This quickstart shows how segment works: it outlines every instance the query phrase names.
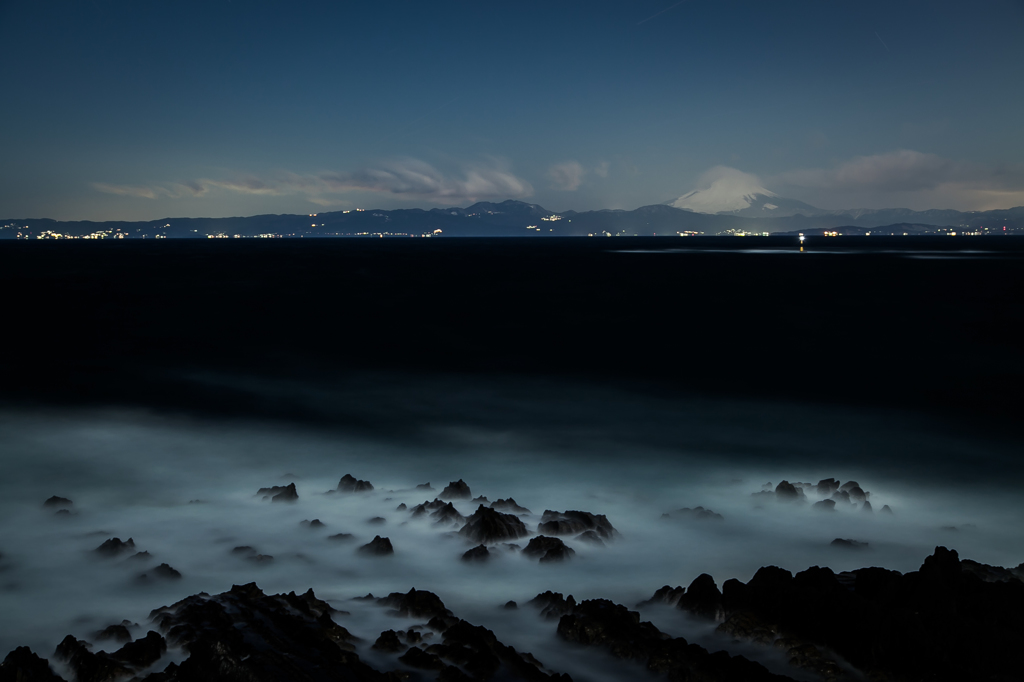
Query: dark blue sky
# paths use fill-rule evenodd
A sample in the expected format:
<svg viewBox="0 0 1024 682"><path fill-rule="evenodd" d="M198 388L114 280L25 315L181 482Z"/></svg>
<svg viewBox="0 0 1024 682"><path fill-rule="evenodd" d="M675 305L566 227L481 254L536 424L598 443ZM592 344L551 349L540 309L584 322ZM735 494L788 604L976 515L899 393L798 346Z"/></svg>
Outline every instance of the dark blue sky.
<svg viewBox="0 0 1024 682"><path fill-rule="evenodd" d="M497 2L328 2L35 0L0 3L0 93L0 216L108 219L241 215L369 207L464 205L478 199L524 198L555 210L633 207L670 200L702 184L709 169L725 166L756 175L767 189L823 207L991 208L1024 205L1024 2L1005 0L975 2L755 2L692 0Z"/></svg>

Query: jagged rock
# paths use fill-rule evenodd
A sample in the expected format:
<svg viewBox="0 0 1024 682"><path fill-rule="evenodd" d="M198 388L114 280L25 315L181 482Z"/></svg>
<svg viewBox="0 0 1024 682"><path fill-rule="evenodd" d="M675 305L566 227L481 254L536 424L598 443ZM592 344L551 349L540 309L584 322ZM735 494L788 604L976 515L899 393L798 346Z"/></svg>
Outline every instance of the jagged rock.
<svg viewBox="0 0 1024 682"><path fill-rule="evenodd" d="M526 548L523 549L523 554L532 557L540 557L540 561L544 562L559 561L571 558L576 553L571 548L565 545L563 541L559 538L548 537L541 535L531 539Z"/></svg>
<svg viewBox="0 0 1024 682"><path fill-rule="evenodd" d="M826 499L815 502L812 506L813 510L820 511L833 512L835 511L836 503L833 499Z"/></svg>
<svg viewBox="0 0 1024 682"><path fill-rule="evenodd" d="M593 530L604 539L611 539L617 532L604 515L598 515L588 512L571 510L562 512L547 510L543 513L538 529L538 533L554 535L560 535L577 534L589 530Z"/></svg>
<svg viewBox="0 0 1024 682"><path fill-rule="evenodd" d="M47 660L38 656L27 647L22 646L15 649L8 654L0 665L0 682L65 682L62 677L55 674L51 669Z"/></svg>
<svg viewBox="0 0 1024 682"><path fill-rule="evenodd" d="M826 497L830 496L839 489L839 480L832 478L820 480L816 488L817 494L821 497Z"/></svg>
<svg viewBox="0 0 1024 682"><path fill-rule="evenodd" d="M337 534L328 535L327 539L333 541L337 542L350 541L354 540L354 536L350 533L337 533Z"/></svg>
<svg viewBox="0 0 1024 682"><path fill-rule="evenodd" d="M650 599L639 603L636 607L641 608L649 605L658 604L663 604L671 606L676 606L681 596L686 592L686 588L679 586L672 588L668 584L657 590Z"/></svg>
<svg viewBox="0 0 1024 682"><path fill-rule="evenodd" d="M593 530L589 530L576 536L574 540L594 545L605 546L604 540Z"/></svg>
<svg viewBox="0 0 1024 682"><path fill-rule="evenodd" d="M164 562L147 573L142 574L137 578L143 582L150 579L173 580L181 579L182 574Z"/></svg>
<svg viewBox="0 0 1024 682"><path fill-rule="evenodd" d="M986 582L1005 582L1017 580L1024 581L1024 563L1014 568L1006 568L984 564L971 560L960 560L960 566L962 571L968 572L978 577Z"/></svg>
<svg viewBox="0 0 1024 682"><path fill-rule="evenodd" d="M846 549L862 550L868 548L869 543L848 539L835 538L830 544L830 546Z"/></svg>
<svg viewBox="0 0 1024 682"><path fill-rule="evenodd" d="M682 508L662 515L662 518L673 519L710 520L724 520L724 517L720 514L700 506L693 508Z"/></svg>
<svg viewBox="0 0 1024 682"><path fill-rule="evenodd" d="M95 633L94 638L98 641L114 641L124 643L132 640L132 636L128 628L134 624L127 621L122 621L122 623L111 625L106 628Z"/></svg>
<svg viewBox="0 0 1024 682"><path fill-rule="evenodd" d="M437 510L444 507L446 503L436 498L432 501L428 501L420 504L412 508L411 512L413 518L421 516Z"/></svg>
<svg viewBox="0 0 1024 682"><path fill-rule="evenodd" d="M367 523L371 525L386 525L386 519L378 516L379 517L374 517L367 520Z"/></svg>
<svg viewBox="0 0 1024 682"><path fill-rule="evenodd" d="M490 558L490 553L485 545L482 544L465 552L461 557L463 561L473 561L477 562L481 561L485 561Z"/></svg>
<svg viewBox="0 0 1024 682"><path fill-rule="evenodd" d="M350 474L346 474L340 480L334 492L343 493L368 492L374 490L374 486L368 481L357 479Z"/></svg>
<svg viewBox="0 0 1024 682"><path fill-rule="evenodd" d="M392 593L387 596L377 600L378 605L391 608L399 616L405 617L433 619L433 618L450 619L454 618L454 614L448 609L437 595L428 591L413 589L406 593Z"/></svg>
<svg viewBox="0 0 1024 682"><path fill-rule="evenodd" d="M718 620L722 619L724 612L722 602L722 594L712 577L707 574L701 574L694 580L680 597L677 603L677 607L703 617Z"/></svg>
<svg viewBox="0 0 1024 682"><path fill-rule="evenodd" d="M275 486L260 488L256 494L265 500L269 498L273 502L292 502L297 501L299 497L294 483L290 483L286 486Z"/></svg>
<svg viewBox="0 0 1024 682"><path fill-rule="evenodd" d="M740 656L732 657L723 652L712 654L698 646L687 643L683 638L672 639L648 622L641 622L638 613L607 600L600 599L580 602L571 613L560 618L557 630L559 637L586 646L597 646L617 657L646 664L646 668L653 673L667 675L668 679L681 682L689 680L742 680L749 682L790 679L770 674L764 667Z"/></svg>
<svg viewBox="0 0 1024 682"><path fill-rule="evenodd" d="M418 484L415 488L415 490L432 491L434 490L429 482L423 484Z"/></svg>
<svg viewBox="0 0 1024 682"><path fill-rule="evenodd" d="M519 518L511 514L506 514L479 504L477 509L466 521L465 525L460 529L459 534L467 539L483 544L516 539L528 535L529 531Z"/></svg>
<svg viewBox="0 0 1024 682"><path fill-rule="evenodd" d="M489 502L488 498L485 496L479 496L471 500L471 502L479 504L488 504Z"/></svg>
<svg viewBox="0 0 1024 682"><path fill-rule="evenodd" d="M372 646L372 649L395 653L403 651L408 647L399 640L398 634L393 630L387 630L382 632Z"/></svg>
<svg viewBox="0 0 1024 682"><path fill-rule="evenodd" d="M560 593L546 591L539 594L526 605L541 609L541 616L549 620L560 618L565 615L571 613L575 607L577 602L572 595L565 597Z"/></svg>
<svg viewBox="0 0 1024 682"><path fill-rule="evenodd" d="M411 667L425 670L440 671L448 667L438 656L432 653L428 653L413 645L406 653L399 657L399 661Z"/></svg>
<svg viewBox="0 0 1024 682"><path fill-rule="evenodd" d="M785 480L783 480L776 486L775 491L776 499L784 501L795 501L803 497L803 489L798 489L792 484Z"/></svg>
<svg viewBox="0 0 1024 682"><path fill-rule="evenodd" d="M299 524L311 529L317 529L325 527L326 525L318 519L311 520L304 520Z"/></svg>
<svg viewBox="0 0 1024 682"><path fill-rule="evenodd" d="M433 512L430 516L438 524L465 524L466 518L457 511L450 501L448 503Z"/></svg>
<svg viewBox="0 0 1024 682"><path fill-rule="evenodd" d="M119 678L128 676L132 672L130 668L107 653L102 652L94 653L90 651L90 645L69 635L56 647L54 658L63 662L74 672L77 682L110 682Z"/></svg>
<svg viewBox="0 0 1024 682"><path fill-rule="evenodd" d="M496 500L490 504L491 508L501 512L517 514L528 514L532 513L530 510L517 504L513 497L505 499L500 499Z"/></svg>
<svg viewBox="0 0 1024 682"><path fill-rule="evenodd" d="M52 496L43 502L43 506L47 508L64 509L68 509L74 505L73 501L67 498L56 496Z"/></svg>
<svg viewBox="0 0 1024 682"><path fill-rule="evenodd" d="M153 560L153 556L147 551L140 551L127 558L124 563L130 562L137 564L144 564Z"/></svg>
<svg viewBox="0 0 1024 682"><path fill-rule="evenodd" d="M355 652L356 638L331 619L332 608L309 591L304 594L265 595L255 584L249 583L215 596L197 595L154 611L151 615L158 627L176 645L189 652L189 656L174 672L174 682L208 682L228 680L252 682L283 680L290 682L392 682L392 678L369 667Z"/></svg>
<svg viewBox="0 0 1024 682"><path fill-rule="evenodd" d="M457 481L451 482L444 489L438 497L443 500L464 499L470 499L472 496L469 486L461 479Z"/></svg>
<svg viewBox="0 0 1024 682"><path fill-rule="evenodd" d="M400 511L407 510L408 507L407 507L406 503L400 503L396 509L396 511Z"/></svg>
<svg viewBox="0 0 1024 682"><path fill-rule="evenodd" d="M108 558L115 557L134 550L136 545L131 537L126 541L122 542L119 538L115 537L103 542L100 546L93 550L95 554Z"/></svg>
<svg viewBox="0 0 1024 682"><path fill-rule="evenodd" d="M460 620L444 630L442 643L430 646L427 651L452 664L442 672L438 680L466 680L515 679L539 682L546 680L560 680L564 682L572 682L568 675L548 674L541 670L542 666L539 661L528 653L519 653L513 648L502 644L489 629ZM468 673L468 677L453 666L458 666Z"/></svg>
<svg viewBox="0 0 1024 682"><path fill-rule="evenodd" d="M503 605L504 610L505 609L512 610L519 608L516 602L511 600L507 602Z"/></svg>
<svg viewBox="0 0 1024 682"><path fill-rule="evenodd" d="M161 635L154 631L149 631L146 636L125 644L117 651L109 655L114 659L136 670L147 668L161 658L167 649L166 641Z"/></svg>
<svg viewBox="0 0 1024 682"><path fill-rule="evenodd" d="M362 554L378 556L392 555L394 550L389 538L376 535L372 541L360 547L356 550Z"/></svg>

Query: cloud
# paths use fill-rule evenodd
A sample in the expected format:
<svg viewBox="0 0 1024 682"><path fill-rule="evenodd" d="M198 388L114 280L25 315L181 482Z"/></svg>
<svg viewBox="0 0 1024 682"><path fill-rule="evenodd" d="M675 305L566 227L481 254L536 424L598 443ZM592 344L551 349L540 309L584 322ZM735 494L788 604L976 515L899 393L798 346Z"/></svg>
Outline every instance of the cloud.
<svg viewBox="0 0 1024 682"><path fill-rule="evenodd" d="M492 159L483 164L465 165L459 174L446 174L426 162L415 159L399 159L345 173L333 172L305 175L287 172L271 177L246 176L226 179L198 179L166 185L136 186L91 183L94 189L106 193L152 199L163 197L172 199L200 197L216 191L255 196L286 196L303 195L316 205L336 205L344 203L337 195L352 192L374 192L391 194L402 198L417 199L449 204L492 198L523 198L532 195L534 189L528 182L512 173L501 159Z"/></svg>
<svg viewBox="0 0 1024 682"><path fill-rule="evenodd" d="M602 161L595 167L593 172L600 177L607 178L609 174L610 164L608 161Z"/></svg>
<svg viewBox="0 0 1024 682"><path fill-rule="evenodd" d="M578 189L586 172L580 163L576 161L566 161L561 163L556 164L549 168L548 175L554 188L563 191L574 191Z"/></svg>

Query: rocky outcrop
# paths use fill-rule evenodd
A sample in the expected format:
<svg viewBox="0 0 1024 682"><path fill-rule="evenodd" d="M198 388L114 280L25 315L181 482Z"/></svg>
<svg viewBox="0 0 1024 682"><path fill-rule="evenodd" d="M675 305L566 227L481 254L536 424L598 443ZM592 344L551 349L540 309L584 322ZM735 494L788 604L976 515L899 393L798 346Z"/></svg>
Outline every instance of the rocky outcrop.
<svg viewBox="0 0 1024 682"><path fill-rule="evenodd" d="M268 499L273 502L293 502L298 501L299 497L294 483L290 483L286 486L274 486L261 488L257 491L256 495L261 497L264 501Z"/></svg>
<svg viewBox="0 0 1024 682"><path fill-rule="evenodd" d="M11 651L0 665L0 682L64 682L63 678L55 674L51 669L47 660L38 656L27 647L22 646Z"/></svg>
<svg viewBox="0 0 1024 682"><path fill-rule="evenodd" d="M162 563L151 570L138 576L138 580L143 582L151 580L177 580L182 578L181 573L166 563Z"/></svg>
<svg viewBox="0 0 1024 682"><path fill-rule="evenodd" d="M437 524L448 525L461 525L466 522L466 518L457 511L450 501L448 503L432 512L430 516Z"/></svg>
<svg viewBox="0 0 1024 682"><path fill-rule="evenodd" d="M115 537L105 541L93 551L97 555L106 558L111 558L119 556L135 550L135 544L132 538L122 542L119 538Z"/></svg>
<svg viewBox="0 0 1024 682"><path fill-rule="evenodd" d="M529 531L519 518L514 515L502 513L490 508L480 505L474 513L467 519L465 525L459 530L459 535L477 543L486 544L517 539L528 535Z"/></svg>
<svg viewBox="0 0 1024 682"><path fill-rule="evenodd" d="M572 612L576 605L576 601L572 595L565 597L560 593L547 591L539 594L527 603L527 605L539 609L542 617L549 620L557 619Z"/></svg>
<svg viewBox="0 0 1024 682"><path fill-rule="evenodd" d="M44 501L43 505L45 508L60 509L70 509L74 504L72 500L70 499L58 496L52 496Z"/></svg>
<svg viewBox="0 0 1024 682"><path fill-rule="evenodd" d="M528 509L517 504L515 500L511 497L506 499L500 499L496 500L490 504L490 507L501 512L516 514L531 514L532 512Z"/></svg>
<svg viewBox="0 0 1024 682"><path fill-rule="evenodd" d="M391 609L395 615L408 618L437 619L454 619L454 614L447 609L441 599L434 593L413 588L406 593L392 593L387 596L376 600L378 605Z"/></svg>
<svg viewBox="0 0 1024 682"><path fill-rule="evenodd" d="M831 547L854 550L863 550L869 548L869 543L850 539L845 539L837 538L830 542Z"/></svg>
<svg viewBox="0 0 1024 682"><path fill-rule="evenodd" d="M706 520L716 520L714 521L724 520L724 517L720 514L700 506L693 508L683 508L670 512L664 513L661 518L665 519Z"/></svg>
<svg viewBox="0 0 1024 682"><path fill-rule="evenodd" d="M350 474L346 474L340 480L335 490L327 492L347 493L366 492L374 490L374 486L368 481L357 479Z"/></svg>
<svg viewBox="0 0 1024 682"><path fill-rule="evenodd" d="M485 545L482 544L467 551L462 555L461 560L469 562L479 562L488 560L490 557L490 553L488 549Z"/></svg>
<svg viewBox="0 0 1024 682"><path fill-rule="evenodd" d="M602 539L610 539L618 533L604 515L593 514L589 512L572 510L561 512L546 510L543 514L541 521L538 527L538 533L553 535L562 535L577 534L593 529Z"/></svg>
<svg viewBox="0 0 1024 682"><path fill-rule="evenodd" d="M536 536L530 540L526 548L523 549L523 554L530 557L539 557L541 562L549 562L562 561L570 558L575 555L575 551L569 547L565 545L561 539L557 538L542 536Z"/></svg>
<svg viewBox="0 0 1024 682"><path fill-rule="evenodd" d="M683 638L671 638L658 630L652 623L641 621L638 613L607 600L599 599L580 602L571 613L560 617L557 634L567 641L586 646L598 647L619 658L635 661L644 665L652 673L665 675L673 682L696 680L703 682L743 680L747 682L780 682L791 678L771 674L762 666L739 656L730 656L724 652L712 654L697 645L690 644Z"/></svg>
<svg viewBox="0 0 1024 682"><path fill-rule="evenodd" d="M365 555L374 556L385 556L394 554L394 550L389 538L377 535L368 543L358 548L358 552Z"/></svg>
<svg viewBox="0 0 1024 682"><path fill-rule="evenodd" d="M457 481L451 482L444 489L438 497L443 500L471 499L472 495L469 486L461 478Z"/></svg>
<svg viewBox="0 0 1024 682"><path fill-rule="evenodd" d="M419 517L436 511L444 507L446 503L439 499L436 498L432 501L426 501L412 508L411 513L413 518Z"/></svg>
<svg viewBox="0 0 1024 682"><path fill-rule="evenodd" d="M650 599L644 601L637 604L637 609L656 604L662 604L676 607L682 595L686 592L686 588L681 586L673 587L666 585L657 590Z"/></svg>

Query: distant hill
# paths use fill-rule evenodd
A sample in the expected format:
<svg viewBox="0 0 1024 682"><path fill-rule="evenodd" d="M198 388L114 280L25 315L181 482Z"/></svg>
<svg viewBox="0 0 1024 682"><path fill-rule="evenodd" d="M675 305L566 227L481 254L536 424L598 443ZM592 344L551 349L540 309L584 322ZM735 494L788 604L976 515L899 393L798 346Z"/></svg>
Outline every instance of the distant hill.
<svg viewBox="0 0 1024 682"><path fill-rule="evenodd" d="M775 210L758 203L783 199L756 195L748 195L748 206L723 213L705 213L669 205L650 205L631 210L566 211L559 213L522 201L481 202L462 208L333 211L301 215L267 215L221 218L169 218L151 221L125 222L56 221L47 219L11 219L0 221L0 239L73 237L80 238L108 238L359 237L534 237L763 234L794 233L841 229L884 228L911 226L916 234L955 229L986 232L1024 232L1024 207L982 212L961 212L949 210L912 211L908 209L821 211L813 215L795 213L791 215L754 217L744 213ZM779 203L773 206L789 206L788 211L796 205Z"/></svg>

